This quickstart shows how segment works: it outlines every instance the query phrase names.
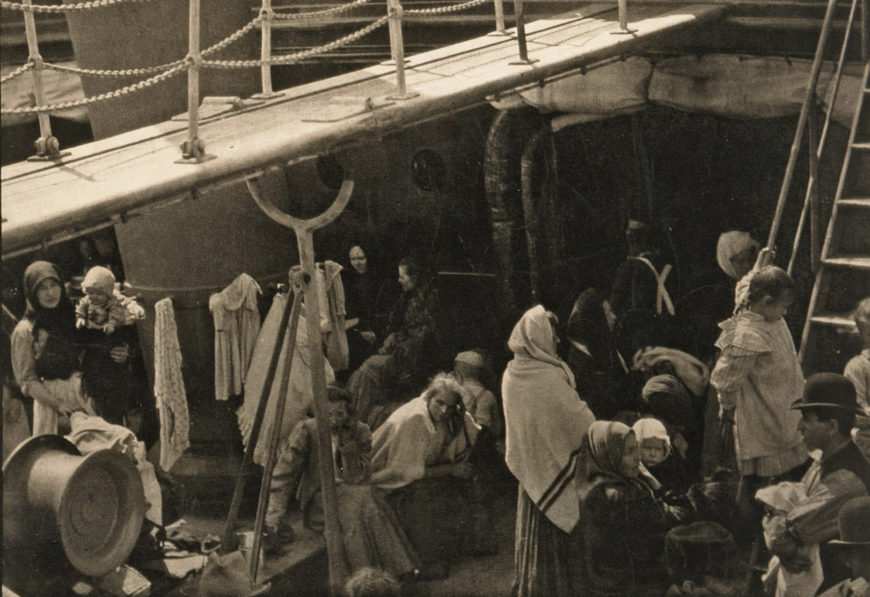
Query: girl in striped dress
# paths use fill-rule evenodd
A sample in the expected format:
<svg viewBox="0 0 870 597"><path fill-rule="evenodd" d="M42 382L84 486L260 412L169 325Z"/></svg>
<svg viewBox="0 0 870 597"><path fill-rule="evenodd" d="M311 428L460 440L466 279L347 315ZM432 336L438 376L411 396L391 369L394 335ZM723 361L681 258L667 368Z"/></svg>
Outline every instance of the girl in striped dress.
<svg viewBox="0 0 870 597"><path fill-rule="evenodd" d="M807 452L798 429L800 413L789 407L801 394L804 380L791 335L783 316L796 297L796 286L785 271L775 266L766 266L753 273L749 285L745 309L719 325L722 331L716 345L722 352L711 376L711 383L718 393L721 419L733 421L738 470L741 476L742 496L750 496L766 480L783 475L807 461Z"/></svg>

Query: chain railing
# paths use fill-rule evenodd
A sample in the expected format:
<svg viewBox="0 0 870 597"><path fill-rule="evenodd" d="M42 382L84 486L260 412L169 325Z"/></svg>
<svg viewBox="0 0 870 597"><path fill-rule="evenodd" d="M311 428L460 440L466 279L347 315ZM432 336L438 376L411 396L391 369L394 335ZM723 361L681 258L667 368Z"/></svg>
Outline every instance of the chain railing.
<svg viewBox="0 0 870 597"><path fill-rule="evenodd" d="M260 12L254 19L222 40L205 49L200 50L200 0L189 0L188 54L183 58L161 65L127 69L87 69L44 62L39 52L34 13L63 13L89 10L118 5L149 2L155 0L98 0L62 5L33 5L31 0L24 0L20 3L1 0L0 8L23 11L29 54L28 62L0 78L0 83L5 83L29 71L32 73L35 107L3 109L2 115L37 114L41 136L36 140L37 155L30 159L58 159L62 157L57 139L51 135L49 113L110 100L148 88L186 71L188 76L188 138L182 145L182 162L198 163L207 158L203 141L198 137L199 87L200 71L204 68L223 69L259 68L261 72L261 92L253 97L264 99L280 95L272 89L271 66L296 64L352 43L388 23L391 52L391 62L395 67L397 92L388 98L405 100L415 97L416 93L407 89L402 23L404 17L426 17L458 12L493 2L495 17L495 35L507 36L502 0L469 0L451 5L432 8L404 10L400 0L387 0L387 14L358 30L330 42L295 53L273 56L271 40L273 23L277 21L308 20L349 12L372 1L357 0L334 7L302 13L281 13L273 11L272 0L262 0ZM43 87L42 73L45 69L82 76L101 77L153 76L112 91L78 100L47 104ZM205 58L227 47L255 29L261 31L261 55L259 60L211 60ZM513 0L519 58L513 64L531 64L526 43L523 0ZM617 0L620 33L631 33L627 23L627 0Z"/></svg>

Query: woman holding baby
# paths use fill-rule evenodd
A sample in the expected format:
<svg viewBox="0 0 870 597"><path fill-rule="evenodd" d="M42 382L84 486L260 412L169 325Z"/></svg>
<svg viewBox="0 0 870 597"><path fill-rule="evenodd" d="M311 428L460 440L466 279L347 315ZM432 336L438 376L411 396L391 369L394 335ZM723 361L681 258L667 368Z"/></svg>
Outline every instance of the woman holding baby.
<svg viewBox="0 0 870 597"><path fill-rule="evenodd" d="M57 267L46 261L35 261L28 266L24 273L23 288L27 304L26 312L11 334L11 356L14 376L23 394L33 399L33 435L54 434L68 430L67 416L72 412L83 411L94 414L94 402L82 386L82 359L89 351L89 342L76 325L76 312L67 295ZM106 357L115 364L127 364L129 357L129 344L121 342L103 349ZM93 345L105 346L109 344L90 341Z"/></svg>

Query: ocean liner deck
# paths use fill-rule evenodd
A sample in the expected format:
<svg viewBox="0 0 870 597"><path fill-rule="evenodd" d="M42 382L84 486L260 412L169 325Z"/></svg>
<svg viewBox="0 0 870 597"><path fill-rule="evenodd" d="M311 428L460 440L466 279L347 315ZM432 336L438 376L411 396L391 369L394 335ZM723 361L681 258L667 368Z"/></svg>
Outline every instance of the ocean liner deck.
<svg viewBox="0 0 870 597"><path fill-rule="evenodd" d="M549 79L641 51L648 44L686 28L697 27L722 16L728 7L723 4L648 4L632 8L629 18L633 34L618 34L617 9L611 4L591 4L574 11L528 24L526 32L531 64L516 64L517 46L514 35L482 37L411 57L406 66L407 88L416 95L407 99L391 99L397 91L393 66L384 64L287 90L275 99L201 120L200 136L213 159L197 164L178 164L179 146L186 138L186 127L181 121L170 121L74 148L62 162L22 162L2 169L3 213L3 253L5 257L61 236L127 218L157 202L182 200L203 189L246 177L271 165L292 162L367 141L432 118L481 103L505 91L544 83Z"/></svg>

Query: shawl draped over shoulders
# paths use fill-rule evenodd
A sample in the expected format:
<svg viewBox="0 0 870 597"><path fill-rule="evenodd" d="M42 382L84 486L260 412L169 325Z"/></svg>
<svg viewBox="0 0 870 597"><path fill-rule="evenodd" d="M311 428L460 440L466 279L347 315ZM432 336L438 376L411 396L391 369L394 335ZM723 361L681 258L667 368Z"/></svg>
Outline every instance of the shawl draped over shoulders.
<svg viewBox="0 0 870 597"><path fill-rule="evenodd" d="M574 390L574 378L567 366L556 354L554 333L545 309L539 305L525 313L512 332L508 344L514 355L503 376L502 390L506 427L506 464L532 501L549 520L565 532L571 532L579 519L579 504L574 471L579 450L589 425L594 421L594 415Z"/></svg>

